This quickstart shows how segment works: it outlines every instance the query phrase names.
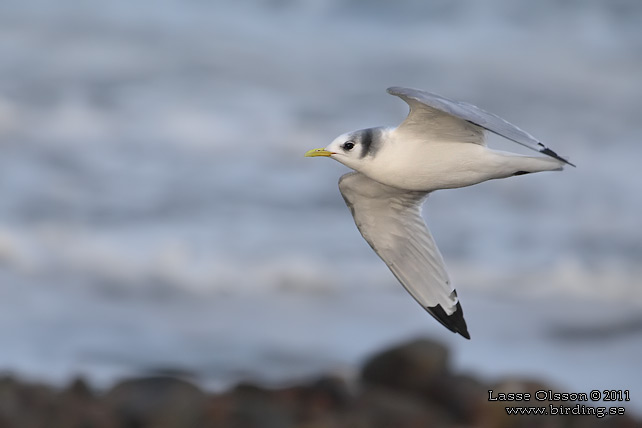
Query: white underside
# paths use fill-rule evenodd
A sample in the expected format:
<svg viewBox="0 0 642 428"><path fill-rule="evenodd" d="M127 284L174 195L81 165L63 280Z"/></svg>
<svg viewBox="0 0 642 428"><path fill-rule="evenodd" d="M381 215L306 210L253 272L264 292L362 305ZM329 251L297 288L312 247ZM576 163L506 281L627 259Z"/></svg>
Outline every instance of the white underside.
<svg viewBox="0 0 642 428"><path fill-rule="evenodd" d="M529 172L536 172L562 169L562 162L549 157L536 157L526 156L492 150L480 144L445 141L441 142L416 140L417 141L395 141L393 130L388 135L387 141L370 161L362 164L359 170L374 180L397 188L418 191L428 191L469 186L488 180L509 177L520 171Z"/></svg>

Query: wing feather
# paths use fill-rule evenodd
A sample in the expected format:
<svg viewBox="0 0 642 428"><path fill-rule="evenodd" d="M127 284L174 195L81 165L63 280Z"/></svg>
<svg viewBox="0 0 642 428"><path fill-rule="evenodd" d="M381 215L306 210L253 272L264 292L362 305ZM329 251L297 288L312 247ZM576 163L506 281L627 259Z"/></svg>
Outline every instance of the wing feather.
<svg viewBox="0 0 642 428"><path fill-rule="evenodd" d="M572 166L574 165L558 155L533 136L498 116L492 113L487 112L469 103L455 101L441 96L417 89L398 87L389 87L387 92L403 99L410 107L410 112L407 118L397 129L402 132L438 134L440 136L444 135L446 140L452 134L459 135L459 141L483 144L483 136L479 136L475 139L472 135L476 132L482 134L482 128L536 151L564 162Z"/></svg>
<svg viewBox="0 0 642 428"><path fill-rule="evenodd" d="M427 197L428 193L405 191L384 185L373 180L358 172L351 172L341 177L339 187L346 203L350 209L360 233L373 249L386 264L408 292L434 317L447 328L465 337L470 338L457 295L451 284L441 255L421 215L421 206Z"/></svg>

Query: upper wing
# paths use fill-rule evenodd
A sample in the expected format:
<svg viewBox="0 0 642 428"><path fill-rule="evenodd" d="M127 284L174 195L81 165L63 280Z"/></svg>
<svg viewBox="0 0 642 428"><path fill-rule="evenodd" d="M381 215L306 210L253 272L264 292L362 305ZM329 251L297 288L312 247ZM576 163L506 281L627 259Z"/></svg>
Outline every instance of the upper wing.
<svg viewBox="0 0 642 428"><path fill-rule="evenodd" d="M421 216L421 206L428 194L423 192L409 192L384 185L373 180L358 172L353 172L340 177L339 187L346 203L351 211L357 226L363 237L386 264L408 292L433 316L447 328L469 339L470 338L457 295L451 284L441 255Z"/></svg>
<svg viewBox="0 0 642 428"><path fill-rule="evenodd" d="M481 134L482 128L534 150L574 166L576 166L562 158L531 135L496 115L485 111L469 103L455 101L422 90L399 87L389 87L386 92L400 97L410 105L410 113L404 122L397 128L401 131L435 133L458 132L459 141L465 141L483 144L483 136L479 136L476 141L469 137L462 139L461 134L465 137L477 130ZM459 126L459 130L455 131L455 126Z"/></svg>

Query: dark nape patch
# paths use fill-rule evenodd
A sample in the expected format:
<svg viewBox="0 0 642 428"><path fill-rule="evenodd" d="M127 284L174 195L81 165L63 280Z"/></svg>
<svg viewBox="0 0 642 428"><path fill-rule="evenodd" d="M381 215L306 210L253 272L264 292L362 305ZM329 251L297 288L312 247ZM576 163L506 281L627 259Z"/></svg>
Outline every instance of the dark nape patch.
<svg viewBox="0 0 642 428"><path fill-rule="evenodd" d="M361 158L373 153L371 153L373 150L374 131L372 128L368 128L361 131L360 140L362 147Z"/></svg>
<svg viewBox="0 0 642 428"><path fill-rule="evenodd" d="M466 339L471 339L467 329L467 325L463 316L463 311L459 302L458 302L455 310L452 315L448 315L439 304L432 307L426 307L426 310L437 319L440 323L453 332L458 333Z"/></svg>
<svg viewBox="0 0 642 428"><path fill-rule="evenodd" d="M531 173L532 172L524 171L518 171L513 174L513 176L516 176L523 175Z"/></svg>

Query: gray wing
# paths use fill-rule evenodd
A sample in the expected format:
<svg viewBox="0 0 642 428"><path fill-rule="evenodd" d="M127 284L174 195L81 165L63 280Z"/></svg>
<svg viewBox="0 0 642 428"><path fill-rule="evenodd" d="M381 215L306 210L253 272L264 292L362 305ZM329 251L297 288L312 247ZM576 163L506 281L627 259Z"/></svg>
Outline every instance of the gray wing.
<svg viewBox="0 0 642 428"><path fill-rule="evenodd" d="M421 206L429 194L422 192L409 192L384 185L373 180L358 172L350 172L339 179L339 188L359 230L366 241L386 264L408 292L434 317L447 328L469 339L470 338L457 295L451 284L441 255L421 215Z"/></svg>
<svg viewBox="0 0 642 428"><path fill-rule="evenodd" d="M410 107L410 112L407 119L397 128L401 130L407 129L415 132L422 130L432 133L435 126L441 127L442 116L449 116L460 121L461 130L464 134L469 133L477 127L482 128L536 151L564 162L570 165L575 166L557 154L531 135L496 115L485 111L469 103L455 101L422 90L399 87L389 87L387 92L403 99ZM483 144L483 137L471 142ZM465 139L460 141L470 141Z"/></svg>

